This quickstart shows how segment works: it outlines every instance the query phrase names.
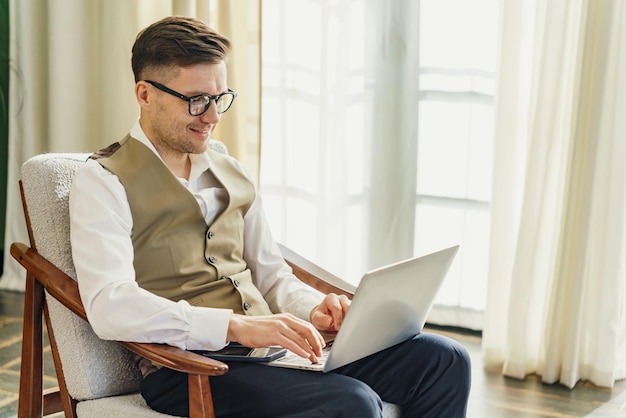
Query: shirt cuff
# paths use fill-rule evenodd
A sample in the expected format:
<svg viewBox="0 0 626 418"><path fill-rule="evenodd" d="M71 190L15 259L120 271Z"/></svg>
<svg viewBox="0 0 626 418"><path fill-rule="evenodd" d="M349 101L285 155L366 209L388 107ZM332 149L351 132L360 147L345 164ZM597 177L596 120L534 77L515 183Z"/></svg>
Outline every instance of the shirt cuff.
<svg viewBox="0 0 626 418"><path fill-rule="evenodd" d="M191 315L190 330L187 345L187 349L192 350L208 350L212 351L219 350L225 347L228 342L226 341L229 321L233 313L231 309L223 309L199 307L191 307Z"/></svg>
<svg viewBox="0 0 626 418"><path fill-rule="evenodd" d="M306 321L310 321L310 316L311 312L316 306L320 305L324 297L320 295L319 297L312 297L308 298L304 301L299 301L294 312L291 312L296 316Z"/></svg>

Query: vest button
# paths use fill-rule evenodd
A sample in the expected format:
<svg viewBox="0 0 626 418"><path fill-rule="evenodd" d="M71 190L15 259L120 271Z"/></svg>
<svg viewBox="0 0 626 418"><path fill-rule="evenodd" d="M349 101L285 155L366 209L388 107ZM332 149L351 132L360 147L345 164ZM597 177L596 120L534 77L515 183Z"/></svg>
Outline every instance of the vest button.
<svg viewBox="0 0 626 418"><path fill-rule="evenodd" d="M237 281L236 278L233 282L233 284L235 287L239 287L240 283L238 279Z"/></svg>
<svg viewBox="0 0 626 418"><path fill-rule="evenodd" d="M209 257L208 261L213 264L217 261L216 257L212 256L210 257Z"/></svg>
<svg viewBox="0 0 626 418"><path fill-rule="evenodd" d="M248 310L251 308L251 304L247 302L246 301L243 305L243 309L247 311Z"/></svg>
<svg viewBox="0 0 626 418"><path fill-rule="evenodd" d="M214 237L214 233L210 231L207 234L207 238L210 239L212 239Z"/></svg>

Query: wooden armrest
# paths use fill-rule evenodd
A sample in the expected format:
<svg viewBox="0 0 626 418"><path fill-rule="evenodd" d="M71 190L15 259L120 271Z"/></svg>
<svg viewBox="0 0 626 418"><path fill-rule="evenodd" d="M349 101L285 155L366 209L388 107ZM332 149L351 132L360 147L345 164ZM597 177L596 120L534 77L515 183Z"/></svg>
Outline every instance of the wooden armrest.
<svg viewBox="0 0 626 418"><path fill-rule="evenodd" d="M168 368L189 374L216 376L226 374L229 370L226 364L221 362L190 351L163 344L149 343L141 343L117 341L120 344L132 351L155 362Z"/></svg>
<svg viewBox="0 0 626 418"><path fill-rule="evenodd" d="M48 293L85 321L89 322L80 297L77 282L43 257L35 250L22 243L12 243L10 253L36 280L40 282ZM162 344L139 343L117 341L121 345L138 354L169 368L185 373L213 376L222 375L228 372L228 366L222 362L179 348Z"/></svg>
<svg viewBox="0 0 626 418"><path fill-rule="evenodd" d="M330 293L343 294L352 298L357 287L339 278L331 273L316 265L282 244L278 244L284 259L290 266L297 277L302 281L312 287L326 294Z"/></svg>

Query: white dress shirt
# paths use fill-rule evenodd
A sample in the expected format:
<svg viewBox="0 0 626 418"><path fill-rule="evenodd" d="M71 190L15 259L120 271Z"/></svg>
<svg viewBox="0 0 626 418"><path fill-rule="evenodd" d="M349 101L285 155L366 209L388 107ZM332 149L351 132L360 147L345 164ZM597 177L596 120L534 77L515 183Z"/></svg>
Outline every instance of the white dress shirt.
<svg viewBox="0 0 626 418"><path fill-rule="evenodd" d="M81 298L91 325L100 338L126 341L163 343L191 350L200 349L217 350L225 347L229 319L233 313L230 309L195 307L183 300L175 302L146 291L138 286L133 265L132 216L124 188L116 176L104 168L96 161L90 159L76 174L70 196L70 210L72 255L76 270ZM296 278L282 256L272 237L262 206L259 194L244 217L244 258L252 273L253 279L273 312L289 312L308 321L310 312L322 299L321 294L305 285ZM193 194L209 226L225 206L226 193L208 170L211 162L207 154L192 154L190 158L192 165L189 181L179 178L180 182ZM158 156L157 152L137 121L129 132L132 137L142 142Z"/></svg>

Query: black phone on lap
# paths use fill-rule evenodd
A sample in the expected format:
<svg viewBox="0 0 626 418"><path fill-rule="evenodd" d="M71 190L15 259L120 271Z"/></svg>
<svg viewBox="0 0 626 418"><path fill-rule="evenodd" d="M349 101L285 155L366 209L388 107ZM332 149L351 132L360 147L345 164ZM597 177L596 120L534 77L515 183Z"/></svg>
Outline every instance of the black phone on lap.
<svg viewBox="0 0 626 418"><path fill-rule="evenodd" d="M287 350L281 347L271 347L253 348L247 347L237 343L231 343L221 350L215 351L194 351L194 352L213 359L226 362L238 361L257 362L268 362L280 358L286 354Z"/></svg>

